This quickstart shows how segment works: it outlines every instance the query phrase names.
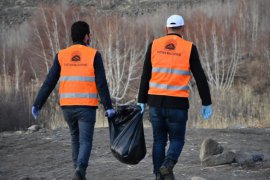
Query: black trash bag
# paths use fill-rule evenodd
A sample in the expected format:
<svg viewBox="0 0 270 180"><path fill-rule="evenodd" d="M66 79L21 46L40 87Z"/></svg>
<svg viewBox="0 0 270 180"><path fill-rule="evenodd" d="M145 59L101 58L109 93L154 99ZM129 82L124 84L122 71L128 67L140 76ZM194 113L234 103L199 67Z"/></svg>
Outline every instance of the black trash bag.
<svg viewBox="0 0 270 180"><path fill-rule="evenodd" d="M139 106L121 106L116 108L116 117L109 119L110 141L111 150L113 155L117 159L121 162L127 164L137 164L145 157L146 153L146 148L144 134L142 115L140 112L141 110Z"/></svg>

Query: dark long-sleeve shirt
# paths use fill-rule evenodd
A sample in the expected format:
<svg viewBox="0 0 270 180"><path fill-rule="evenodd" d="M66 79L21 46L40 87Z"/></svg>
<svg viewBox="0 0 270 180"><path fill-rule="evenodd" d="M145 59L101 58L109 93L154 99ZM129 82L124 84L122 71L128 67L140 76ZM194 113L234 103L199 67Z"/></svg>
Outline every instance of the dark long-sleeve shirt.
<svg viewBox="0 0 270 180"><path fill-rule="evenodd" d="M39 91L37 96L33 105L40 109L42 108L50 94L52 92L56 85L58 81L60 76L61 68L60 64L58 60L58 54L56 54L53 65L52 66L40 90ZM111 100L108 87L104 68L102 59L101 55L97 50L94 60L95 80L99 95L102 103L105 109L105 110L113 108L112 107ZM97 108L94 105L93 108Z"/></svg>
<svg viewBox="0 0 270 180"><path fill-rule="evenodd" d="M145 58L142 76L141 75L141 80L138 98L138 102L141 103L148 103L149 106L162 107L167 108L171 108L188 109L189 107L189 103L188 98L182 97L178 97L159 95L148 94L149 86L149 82L151 78L152 72L151 54L152 46L152 42L148 47ZM201 100L202 100L202 105L209 105L213 102L211 102L211 97L209 88L206 77L200 62L199 55L197 49L195 45L192 45L191 53L190 58L190 69L195 79ZM175 34L167 34L170 35L177 35Z"/></svg>

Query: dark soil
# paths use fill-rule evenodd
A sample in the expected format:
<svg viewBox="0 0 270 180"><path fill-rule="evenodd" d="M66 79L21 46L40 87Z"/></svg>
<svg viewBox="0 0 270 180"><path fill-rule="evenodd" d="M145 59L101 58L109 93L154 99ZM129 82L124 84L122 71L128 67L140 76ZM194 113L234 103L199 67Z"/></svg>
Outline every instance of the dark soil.
<svg viewBox="0 0 270 180"><path fill-rule="evenodd" d="M192 129L188 129L186 139L186 143L178 163L175 168L176 179L190 179L195 176L199 176L211 180L219 180L223 179L228 180L263 180L270 179L270 129L226 129L222 130ZM35 133L19 132L6 132L0 133L0 180L44 180L61 179L66 180L71 178L73 174L73 170L71 160L71 147L69 133L68 129L49 130L43 129ZM134 166L123 164L117 161L112 155L109 148L108 128L97 128L95 133L92 152L87 173L87 180L141 180L154 179L152 172L151 150L152 142L152 133L151 128L145 128L145 134L148 152L145 158L139 164ZM239 166L235 164L217 166L215 167L203 167L200 162L199 157L199 150L201 142L205 137L210 137L216 140L223 145L226 149L247 151L248 152L259 152L264 154L264 161L255 164L251 166Z"/></svg>

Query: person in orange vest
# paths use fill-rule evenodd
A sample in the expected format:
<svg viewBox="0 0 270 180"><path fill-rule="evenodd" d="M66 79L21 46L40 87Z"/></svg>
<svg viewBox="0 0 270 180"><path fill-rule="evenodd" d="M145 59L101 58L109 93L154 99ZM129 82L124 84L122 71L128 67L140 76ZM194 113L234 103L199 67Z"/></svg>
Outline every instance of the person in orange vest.
<svg viewBox="0 0 270 180"><path fill-rule="evenodd" d="M153 149L152 158L154 167L153 171L157 179L173 180L174 178L173 168L177 162L183 148L185 140L186 124L188 118L189 100L189 87L188 87L192 73L195 79L202 102L202 117L205 119L209 119L212 114L211 97L209 88L206 77L201 65L197 49L193 43L183 39L184 21L181 15L173 15L168 18L166 27L167 35L163 37L154 40L149 46L146 55L140 85L138 100L138 104L141 108L141 113L144 113L146 102L149 106L150 122L151 122L153 131ZM169 139L169 146L167 152L165 151L168 139Z"/></svg>
<svg viewBox="0 0 270 180"><path fill-rule="evenodd" d="M101 55L97 50L88 46L90 43L90 31L89 26L86 22L78 21L71 26L71 34L73 45L65 49L61 50L56 54L54 62L39 92L32 107L32 114L35 119L37 118L42 107L59 80L59 94L60 104L65 120L67 123L71 134L72 150L72 155L75 171L73 180L82 180L86 179L86 171L92 147L92 143L95 121L96 123L96 110L99 103L98 94L109 118L112 118L115 114L115 110L113 109L110 96Z"/></svg>

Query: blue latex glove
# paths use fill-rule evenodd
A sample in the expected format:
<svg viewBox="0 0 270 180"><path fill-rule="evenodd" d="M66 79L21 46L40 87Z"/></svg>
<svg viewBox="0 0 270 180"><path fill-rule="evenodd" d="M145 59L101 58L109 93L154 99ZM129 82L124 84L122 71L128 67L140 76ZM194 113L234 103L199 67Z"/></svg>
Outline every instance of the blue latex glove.
<svg viewBox="0 0 270 180"><path fill-rule="evenodd" d="M212 115L213 114L212 105L207 105L209 106L202 106L201 113L204 120L208 120Z"/></svg>
<svg viewBox="0 0 270 180"><path fill-rule="evenodd" d="M137 103L137 106L140 106L141 110L141 114L143 114L145 109L145 103Z"/></svg>
<svg viewBox="0 0 270 180"><path fill-rule="evenodd" d="M38 119L37 118L39 114L39 110L40 111L37 107L33 106L32 107L32 115L34 119Z"/></svg>
<svg viewBox="0 0 270 180"><path fill-rule="evenodd" d="M114 117L116 113L114 109L110 109L106 110L106 115L109 119L110 118Z"/></svg>

